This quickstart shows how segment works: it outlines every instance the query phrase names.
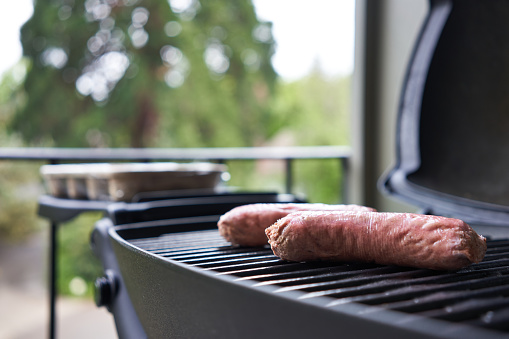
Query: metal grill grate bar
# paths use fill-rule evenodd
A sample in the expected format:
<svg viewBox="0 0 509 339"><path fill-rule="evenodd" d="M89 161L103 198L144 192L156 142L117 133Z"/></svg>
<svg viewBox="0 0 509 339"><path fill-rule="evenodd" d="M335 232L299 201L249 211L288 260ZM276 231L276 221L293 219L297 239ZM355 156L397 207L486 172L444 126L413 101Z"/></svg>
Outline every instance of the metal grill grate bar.
<svg viewBox="0 0 509 339"><path fill-rule="evenodd" d="M185 247L191 245L198 248L202 244L213 244L216 246L230 246L232 245L219 235L217 231L211 230L195 232L187 232L167 234L157 237L147 238L134 240L130 240L131 244L149 251L163 251L166 249L173 249L181 247Z"/></svg>
<svg viewBox="0 0 509 339"><path fill-rule="evenodd" d="M192 254L188 253L179 255L164 256L172 259L191 264L198 264L202 262L206 263L210 261L214 261L219 259L234 258L256 257L267 256L271 256L272 252L269 250L265 251L253 250L255 251L235 250L229 250L222 250L212 251L210 250Z"/></svg>
<svg viewBox="0 0 509 339"><path fill-rule="evenodd" d="M274 266L285 265L285 263L279 259L273 259L271 260L267 260L257 261L246 263L239 263L217 266L206 268L206 270L213 270L217 272L232 274L237 274L234 272L246 271L250 270L251 271L255 269L263 269L269 266Z"/></svg>
<svg viewBox="0 0 509 339"><path fill-rule="evenodd" d="M411 313L422 312L427 310L445 307L449 304L465 300L490 297L503 296L509 296L509 286L503 284L502 286L483 288L477 290L465 291L445 291L426 295L421 298L412 298L412 299L399 302L388 303L384 304L384 308Z"/></svg>
<svg viewBox="0 0 509 339"><path fill-rule="evenodd" d="M385 281L381 281L373 284L369 284L349 289L338 289L307 294L305 298L328 295L337 298L342 298L356 296L355 301L360 302L368 303L371 298L371 304L376 297L378 303L399 300L413 296L419 296L428 293L433 293L446 290L463 289L471 289L478 285L491 286L495 286L495 280L500 279L509 283L509 276L490 276L486 277L482 272L469 275L457 275L453 273L449 274L439 275L400 281L395 280ZM360 298L359 296L369 294L378 294L384 292L383 296L377 295ZM509 270L505 270L504 274L509 274ZM498 275L498 272L494 273Z"/></svg>
<svg viewBox="0 0 509 339"><path fill-rule="evenodd" d="M416 298L426 295L435 294L440 292L461 290L462 292L485 287L494 287L509 282L509 276L496 276L476 278L473 276L467 276L462 279L458 277L455 279L446 278L439 281L431 281L426 284L421 284L417 281L406 284L402 284L397 288L384 290L383 288L373 293L369 294L362 291L357 295L352 295L352 291L340 291L344 293L341 295L336 294L335 297L339 299L330 304L335 305L348 302L360 302L365 304L376 305L406 300L410 300ZM366 286L360 289L376 290L377 285L373 288ZM343 295L345 299L341 299Z"/></svg>
<svg viewBox="0 0 509 339"><path fill-rule="evenodd" d="M465 323L475 326L489 328L504 331L509 331L509 307L504 307L506 308L502 308L495 310L490 310L486 312L480 317L476 319L466 321Z"/></svg>
<svg viewBox="0 0 509 339"><path fill-rule="evenodd" d="M237 267L239 265L244 265L250 263L257 263L267 261L271 262L275 259L273 255L260 255L255 257L251 256L245 256L237 255L233 258L230 256L222 256L211 258L210 256L208 260L187 260L181 261L189 264L194 266L198 266L204 268L214 268L221 269L227 266L218 267L221 265L225 265L229 266L233 265ZM266 260L271 259L273 260Z"/></svg>
<svg viewBox="0 0 509 339"><path fill-rule="evenodd" d="M234 271L219 273L220 275L226 274L230 274L239 278L236 280L258 280L257 276L260 277L260 280L267 279L274 277L286 275L299 275L306 274L303 272L309 272L309 274L314 274L312 273L323 270L319 268L315 269L310 268L305 270L301 270L304 263L299 263L285 262L281 261L281 264L277 266L261 267L262 268L243 269Z"/></svg>
<svg viewBox="0 0 509 339"><path fill-rule="evenodd" d="M378 268L378 265L372 264L358 264L354 265L344 264L337 264L325 262L315 262L313 263L294 263L293 265L295 269L288 271L276 272L272 273L247 276L237 279L238 280L255 280L260 282L254 286L272 285L276 284L281 286L285 285L285 281L298 281L298 279L311 279L315 276L330 274L334 274L334 272L344 272L344 274L360 274L362 270L366 270L376 268ZM281 284L276 282L281 280Z"/></svg>
<svg viewBox="0 0 509 339"><path fill-rule="evenodd" d="M479 314L481 314L501 308L509 307L509 298L501 297L494 297L492 298L467 300L453 305L434 310L418 313L423 316L433 318L452 321L464 321L479 317Z"/></svg>
<svg viewBox="0 0 509 339"><path fill-rule="evenodd" d="M391 266L383 267L377 267L366 269L348 266L348 267L339 266L332 269L328 269L325 273L321 274L316 273L314 274L309 274L305 271L299 276L283 279L260 282L256 286L270 285L287 286L287 290L294 289L298 289L304 286L319 286L320 283L334 282L343 279L354 276L359 277L364 277L368 279L375 279L376 275L388 274L394 272L401 272L401 268L389 267Z"/></svg>
<svg viewBox="0 0 509 339"><path fill-rule="evenodd" d="M295 290L305 291L308 292L321 291L325 292L330 291L330 288L340 289L351 286L356 286L381 282L398 281L404 284L410 278L415 278L419 276L433 274L433 273L426 270L416 270L408 271L404 268L400 268L398 272L397 268L394 270L387 269L385 270L381 269L381 271L386 271L381 274L363 274L359 275L355 274L342 274L346 278L340 277L327 281L301 285L297 285L285 287L278 290L275 292L285 292ZM404 280L401 278L408 278Z"/></svg>

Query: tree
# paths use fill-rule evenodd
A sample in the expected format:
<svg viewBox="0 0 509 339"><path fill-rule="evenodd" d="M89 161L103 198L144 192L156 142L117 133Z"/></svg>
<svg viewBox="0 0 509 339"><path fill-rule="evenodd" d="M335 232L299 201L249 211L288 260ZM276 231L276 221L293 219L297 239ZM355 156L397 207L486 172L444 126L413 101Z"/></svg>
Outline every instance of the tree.
<svg viewBox="0 0 509 339"><path fill-rule="evenodd" d="M274 47L270 23L258 21L251 0L233 1L163 0L155 1L119 0L55 0L50 2L36 1L34 5L34 16L22 27L21 34L24 56L31 61L22 89L26 94L26 103L14 116L10 128L20 133L27 142L37 144L72 147L96 146L129 147L163 146L167 147L238 146L252 146L267 137L265 123L270 116L269 101L277 77L270 62Z"/></svg>

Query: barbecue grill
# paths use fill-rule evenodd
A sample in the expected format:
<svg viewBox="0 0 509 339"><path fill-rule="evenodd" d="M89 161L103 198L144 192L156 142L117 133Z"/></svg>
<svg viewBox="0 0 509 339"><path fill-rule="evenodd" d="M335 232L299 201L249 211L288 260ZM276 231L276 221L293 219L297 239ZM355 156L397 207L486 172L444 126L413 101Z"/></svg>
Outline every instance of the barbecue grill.
<svg viewBox="0 0 509 339"><path fill-rule="evenodd" d="M274 194L264 195L234 194L223 196L192 197L110 205L106 217L98 222L92 236L93 248L104 264L105 276L97 280L98 304L107 306L114 315L120 337L212 337L223 338L254 337L319 337L462 338L509 338L509 208L508 181L504 171L509 154L508 140L505 136L509 122L508 78L509 64L509 1L431 0L429 13L415 47L402 94L398 120L397 163L380 181L380 189L390 195L420 207L422 212L461 218L488 238L488 250L484 261L454 272L449 272L361 263L290 263L275 257L268 246L254 248L233 246L219 235L216 224L220 215L234 206L254 202L277 202L298 201L294 196Z"/></svg>

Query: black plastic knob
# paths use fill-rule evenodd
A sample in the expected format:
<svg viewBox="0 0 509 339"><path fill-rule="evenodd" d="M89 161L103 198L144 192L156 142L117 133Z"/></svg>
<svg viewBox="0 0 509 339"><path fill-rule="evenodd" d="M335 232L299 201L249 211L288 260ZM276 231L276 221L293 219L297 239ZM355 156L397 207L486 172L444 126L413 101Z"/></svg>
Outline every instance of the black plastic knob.
<svg viewBox="0 0 509 339"><path fill-rule="evenodd" d="M98 307L100 307L108 304L111 300L111 288L109 280L105 277L100 277L95 280L95 302Z"/></svg>

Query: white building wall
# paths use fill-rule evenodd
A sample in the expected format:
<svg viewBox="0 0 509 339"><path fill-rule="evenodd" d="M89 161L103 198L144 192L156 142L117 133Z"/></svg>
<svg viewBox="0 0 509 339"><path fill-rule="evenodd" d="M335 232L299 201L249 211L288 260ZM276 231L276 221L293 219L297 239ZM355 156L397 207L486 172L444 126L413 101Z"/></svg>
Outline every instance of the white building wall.
<svg viewBox="0 0 509 339"><path fill-rule="evenodd" d="M396 121L400 95L407 65L415 42L428 9L428 0L356 0L356 11L355 64L353 84L352 138L351 143L354 155L351 162L350 193L350 202L369 205L383 211L415 211L416 207L403 204L381 194L377 188L377 181L382 175L395 161L395 143Z"/></svg>

